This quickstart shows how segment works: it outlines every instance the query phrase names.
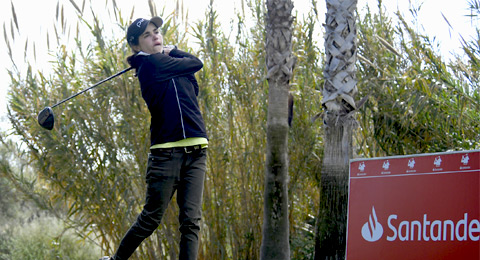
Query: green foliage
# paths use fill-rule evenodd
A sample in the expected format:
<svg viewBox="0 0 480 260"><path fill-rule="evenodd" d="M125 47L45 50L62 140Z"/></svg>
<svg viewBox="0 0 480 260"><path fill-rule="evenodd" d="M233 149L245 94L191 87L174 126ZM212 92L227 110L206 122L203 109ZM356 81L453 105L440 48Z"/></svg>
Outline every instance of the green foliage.
<svg viewBox="0 0 480 260"><path fill-rule="evenodd" d="M73 233L69 231L65 232L59 222L56 218L41 217L27 224L16 227L9 235L5 242L6 254L0 254L0 259L17 260L44 260L59 259L82 260L95 258L101 252L91 244L83 242Z"/></svg>
<svg viewBox="0 0 480 260"><path fill-rule="evenodd" d="M204 232L203 246L200 253L203 259L257 259L261 240L261 232L263 181L263 169L265 145L265 125L261 123L266 119L266 85L264 81L264 70L260 64L264 64L261 35L246 36L239 33L237 40L238 46L232 46L228 39L219 29L216 13L212 8L206 11L206 21L197 24L194 36L200 44L199 55L204 62L204 68L196 75L201 89L199 96L210 140L209 147L207 178L204 194L204 218L208 225ZM241 30L246 30L240 25Z"/></svg>
<svg viewBox="0 0 480 260"><path fill-rule="evenodd" d="M55 75L49 76L29 70L26 77L12 72L12 89L10 98L11 120L15 127L15 134L24 140L31 157L31 166L37 171L36 186L49 188L36 191L44 206L51 210L65 212L67 224L86 238L93 237L101 244L106 254L111 254L140 210L144 199L144 172L149 143L148 129L149 115L139 90L137 80L127 73L54 109L56 124L53 131L48 132L38 126L35 116L43 107L56 102L124 68L124 61L130 50L119 39L109 39L95 21L91 24L83 20L95 40L86 47L76 38L76 45L71 52L65 47L60 47L53 63ZM252 1L247 4L256 22L251 29L245 26L244 17L238 14L234 41L220 30L215 10L207 9L204 21L199 21L193 29L193 37L200 47L193 51L178 33L178 25L173 17L165 20L162 32L167 43L176 43L181 48L196 52L206 65L197 75L200 88L199 98L210 137L207 177L204 198L204 223L200 253L201 259L258 259L261 238L261 224L263 216L263 192L267 87L265 76L263 6L260 1ZM291 149L291 204L291 228L295 235L291 238L297 242L292 254L304 259L305 249L301 242L312 238L312 224L302 223L311 220L317 200L316 175L311 171L318 162L318 134L310 119L318 106L317 92L312 87L317 78L309 65L300 64L302 75L296 76L301 85L293 84L296 98L294 126L290 137L298 141ZM137 252L139 259L153 259L165 256L176 258L179 238L176 207L173 201L156 233L144 242ZM295 30L298 38L295 48L303 62L319 59L312 51L316 48L311 34L313 25L298 23ZM128 23L125 19L122 25L125 29ZM302 130L303 126L310 128L307 132Z"/></svg>
<svg viewBox="0 0 480 260"><path fill-rule="evenodd" d="M358 23L359 58L358 72L360 96L369 96L361 113L359 120L361 127L359 139L360 153L368 157L388 155L396 155L445 151L462 149L467 150L479 148L479 139L480 122L478 88L477 83L469 83L464 76L458 74L455 65L448 68L448 64L435 52L433 44L428 37L419 34L413 30L401 15L397 14L400 21L398 25L393 25L391 20L383 13L373 14L368 9L366 15Z"/></svg>
<svg viewBox="0 0 480 260"><path fill-rule="evenodd" d="M53 131L45 131L36 122L37 112L127 67L125 58L131 53L122 36L129 22L115 6L106 8L114 15L121 35L108 36L98 17L86 18L85 7L73 6L79 16L75 44L61 45L52 53L51 74L29 68L23 73L14 67L10 70L9 119L13 127L11 136L17 143L19 152L10 157L0 157L0 172L15 188L42 208L66 221L66 225L87 241L92 238L102 246L102 255L112 254L124 234L141 210L145 192L144 175L149 145L149 114L141 95L137 79L129 72L54 109L56 125ZM204 68L196 74L200 87L199 100L210 138L207 177L205 185L203 225L201 235L200 259L259 259L263 213L263 190L266 142L266 119L268 88L265 78L264 6L260 0L245 1L253 26L247 26L246 16L239 13L232 24L233 35L222 32L215 9L206 10L204 19L190 28L196 48L186 38L186 32L180 28L181 19L176 15L164 16L165 24L162 29L166 43L173 43L196 54L204 63ZM479 148L479 46L478 41L465 42L464 47L468 59L448 64L435 53L429 40L413 31L404 21L395 26L386 15L368 13L359 19L358 52L361 56L358 66L359 97L369 96L357 117L361 128L356 137L360 155L367 157L386 155ZM311 121L321 110L321 98L323 57L320 48L323 42L315 42L315 9L303 20L297 19L294 24L293 52L298 57L290 89L295 99L293 124L289 131L289 211L292 259L313 259L313 220L318 211L320 171L323 154L322 121ZM157 231L136 252L137 259L177 258L179 237L176 205L173 201ZM149 0L152 15L157 12L153 2ZM89 32L89 38L78 36Z"/></svg>
<svg viewBox="0 0 480 260"><path fill-rule="evenodd" d="M0 259L5 260L28 259L54 259L58 258L65 259L89 259L93 255L100 255L99 247L79 237L71 230L66 230L61 219L53 216L56 212L45 213L39 207L43 206L36 193L35 179L32 173L32 168L28 167L29 162L25 160L27 156L14 142L5 140L2 136L2 141L0 157L0 191L2 195L0 199L0 250Z"/></svg>

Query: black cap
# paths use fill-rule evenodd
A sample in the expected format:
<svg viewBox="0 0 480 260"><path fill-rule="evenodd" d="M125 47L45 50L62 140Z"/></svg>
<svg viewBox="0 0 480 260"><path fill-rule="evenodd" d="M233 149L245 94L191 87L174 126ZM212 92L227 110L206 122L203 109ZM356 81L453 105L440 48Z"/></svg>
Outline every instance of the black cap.
<svg viewBox="0 0 480 260"><path fill-rule="evenodd" d="M136 19L128 28L127 33L127 41L130 46L137 45L138 45L138 40L139 36L143 34L143 33L146 29L149 23L153 23L157 28L162 26L163 22L162 18L158 17L154 17L149 20L141 18Z"/></svg>

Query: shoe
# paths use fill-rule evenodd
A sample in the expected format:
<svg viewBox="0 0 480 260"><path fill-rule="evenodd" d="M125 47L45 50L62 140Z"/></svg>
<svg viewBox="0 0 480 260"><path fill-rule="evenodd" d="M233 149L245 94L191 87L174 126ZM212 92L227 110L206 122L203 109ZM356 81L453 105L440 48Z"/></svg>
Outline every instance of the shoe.
<svg viewBox="0 0 480 260"><path fill-rule="evenodd" d="M107 256L105 256L99 259L100 260L111 260L111 257Z"/></svg>

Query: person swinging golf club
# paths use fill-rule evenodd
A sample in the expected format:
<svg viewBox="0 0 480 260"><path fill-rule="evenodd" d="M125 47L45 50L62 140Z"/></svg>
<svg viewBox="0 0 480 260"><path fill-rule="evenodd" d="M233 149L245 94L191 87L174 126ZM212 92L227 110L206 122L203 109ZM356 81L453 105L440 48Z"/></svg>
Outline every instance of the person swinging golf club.
<svg viewBox="0 0 480 260"><path fill-rule="evenodd" d="M151 116L151 146L147 165L146 178L147 188L145 205L136 220L124 236L115 253L112 257L104 257L100 259L121 260L128 259L145 238L149 237L159 225L171 199L176 191L179 213L180 231L181 235L179 251L179 259L184 260L197 259L203 190L206 167L206 148L209 144L204 123L199 107L197 99L199 88L194 73L200 70L203 66L203 62L193 55L173 47L163 46L163 38L159 30L163 23L161 17L154 17L149 20L141 18L136 20L127 28L127 41L134 54L128 58L129 64L136 69L136 75L139 79L142 95L149 109Z"/></svg>

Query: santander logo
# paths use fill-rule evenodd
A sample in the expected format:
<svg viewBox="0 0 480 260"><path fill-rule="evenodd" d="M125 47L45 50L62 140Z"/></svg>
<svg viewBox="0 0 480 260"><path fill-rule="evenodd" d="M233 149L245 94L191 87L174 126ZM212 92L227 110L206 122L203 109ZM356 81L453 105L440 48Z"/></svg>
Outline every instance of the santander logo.
<svg viewBox="0 0 480 260"><path fill-rule="evenodd" d="M369 221L364 224L361 230L362 235L365 240L370 242L374 242L379 240L382 237L383 233L383 229L382 225L378 222L378 219L376 215L374 207L372 205L372 212L369 216Z"/></svg>
<svg viewBox="0 0 480 260"><path fill-rule="evenodd" d="M443 220L430 218L426 213L418 219L410 220L398 220L399 216L395 214L391 214L388 218L387 223L388 227L386 240L391 242L396 240L403 241L480 241L480 219L470 218L468 213L464 213L459 219L447 219ZM379 222L373 205L372 212L369 216L369 220L362 226L361 231L362 237L369 242L375 242L382 238L384 231L383 227Z"/></svg>

